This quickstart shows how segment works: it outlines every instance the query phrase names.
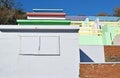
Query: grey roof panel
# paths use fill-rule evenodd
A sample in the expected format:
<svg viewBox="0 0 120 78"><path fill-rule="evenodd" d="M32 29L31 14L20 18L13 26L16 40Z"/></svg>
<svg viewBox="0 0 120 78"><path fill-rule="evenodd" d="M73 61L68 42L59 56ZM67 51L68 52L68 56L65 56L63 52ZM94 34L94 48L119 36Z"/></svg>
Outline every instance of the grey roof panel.
<svg viewBox="0 0 120 78"><path fill-rule="evenodd" d="M68 20L79 21L79 20L82 21L86 19L88 17L86 16L66 16L67 21Z"/></svg>

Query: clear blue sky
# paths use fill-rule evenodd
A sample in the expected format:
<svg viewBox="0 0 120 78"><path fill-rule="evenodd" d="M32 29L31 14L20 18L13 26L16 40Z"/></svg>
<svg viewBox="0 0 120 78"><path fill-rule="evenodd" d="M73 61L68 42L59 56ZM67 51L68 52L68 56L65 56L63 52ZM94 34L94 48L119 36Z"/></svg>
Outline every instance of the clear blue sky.
<svg viewBox="0 0 120 78"><path fill-rule="evenodd" d="M118 7L120 7L120 0L16 0L14 1L19 2L24 6L22 6L26 12L31 11L32 11L33 8L39 8L43 9L47 8L48 10L48 8L52 9L50 8L64 9L64 12L66 12L68 16L69 15L77 15L81 14L88 15L95 15L100 12L105 12L111 14L113 13L113 8Z"/></svg>

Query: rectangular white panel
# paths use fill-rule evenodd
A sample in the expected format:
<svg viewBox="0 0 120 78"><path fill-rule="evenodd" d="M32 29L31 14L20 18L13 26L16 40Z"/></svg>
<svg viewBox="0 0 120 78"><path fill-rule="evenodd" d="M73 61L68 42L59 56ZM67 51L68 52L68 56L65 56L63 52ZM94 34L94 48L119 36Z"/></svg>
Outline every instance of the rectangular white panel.
<svg viewBox="0 0 120 78"><path fill-rule="evenodd" d="M59 55L60 54L59 50L60 48L59 37L55 36L45 36L43 37L44 36L40 37L40 42L41 40L40 45L40 52L38 53L43 54L49 54L47 55L58 54Z"/></svg>
<svg viewBox="0 0 120 78"><path fill-rule="evenodd" d="M39 37L35 36L37 37L31 36L22 36L24 37L20 37L20 54L37 54L38 53L39 45Z"/></svg>

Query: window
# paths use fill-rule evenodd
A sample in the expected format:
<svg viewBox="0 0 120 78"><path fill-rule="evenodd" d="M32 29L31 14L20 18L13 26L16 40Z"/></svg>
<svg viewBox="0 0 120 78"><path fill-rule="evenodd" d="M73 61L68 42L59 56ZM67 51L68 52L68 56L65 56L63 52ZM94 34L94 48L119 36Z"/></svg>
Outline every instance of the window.
<svg viewBox="0 0 120 78"><path fill-rule="evenodd" d="M20 54L37 54L37 53L39 46L39 37L27 36L22 36L24 37L20 37Z"/></svg>
<svg viewBox="0 0 120 78"><path fill-rule="evenodd" d="M20 39L20 55L30 55L45 56L59 56L60 54L60 37L58 36L35 36L37 37L33 36L21 36Z"/></svg>
<svg viewBox="0 0 120 78"><path fill-rule="evenodd" d="M53 36L44 36L46 37L41 37L41 41L40 54L49 55L59 55L60 54L59 51L60 53L59 49L60 45L59 41L59 37Z"/></svg>

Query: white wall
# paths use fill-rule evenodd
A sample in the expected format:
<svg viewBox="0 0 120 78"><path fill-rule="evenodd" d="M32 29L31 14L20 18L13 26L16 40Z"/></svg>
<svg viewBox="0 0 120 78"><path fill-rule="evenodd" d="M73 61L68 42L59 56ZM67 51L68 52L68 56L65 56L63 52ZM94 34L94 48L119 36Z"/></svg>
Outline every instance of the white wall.
<svg viewBox="0 0 120 78"><path fill-rule="evenodd" d="M78 37L77 33L0 33L0 78L78 78L79 72L79 52ZM56 45L57 40L47 39L52 41L47 43L46 41L46 43L44 42L45 45L42 44L43 47L44 45L44 49L47 44L50 46L48 47L49 51L46 50L41 50L41 51L35 49L39 49L35 47L35 43L36 44L39 46L39 39L38 42L36 38L41 37L45 37L47 36L51 37L56 36L59 38L60 46L58 46L58 49L54 49L52 46L53 49L52 50L49 48L53 45ZM40 52L42 53L45 51L45 52L49 52L51 50L51 52L55 51L53 54L58 50L60 55L45 55L39 55ZM28 39L24 41L24 36L25 38L28 37L36 37L29 40L31 40L32 41L27 41L29 38ZM27 47L25 46L23 47L23 45L29 45L31 45ZM29 55L29 52L30 52L30 54L34 53L32 54L34 55ZM24 42L21 42L21 38L22 36L22 41ZM51 43L51 46L48 44L49 43ZM21 49L22 46L23 48Z"/></svg>
<svg viewBox="0 0 120 78"><path fill-rule="evenodd" d="M18 35L14 35L16 34L12 35L2 34L4 33L1 34L0 32L0 78L16 78L16 76L13 76L17 74L16 72L17 68L19 53L19 48L18 50L19 46L19 41L18 43L19 38Z"/></svg>
<svg viewBox="0 0 120 78"><path fill-rule="evenodd" d="M81 45L79 46L82 51L89 57L95 62L93 63L104 63L105 61L104 48L104 46L100 45L101 46L97 45Z"/></svg>

